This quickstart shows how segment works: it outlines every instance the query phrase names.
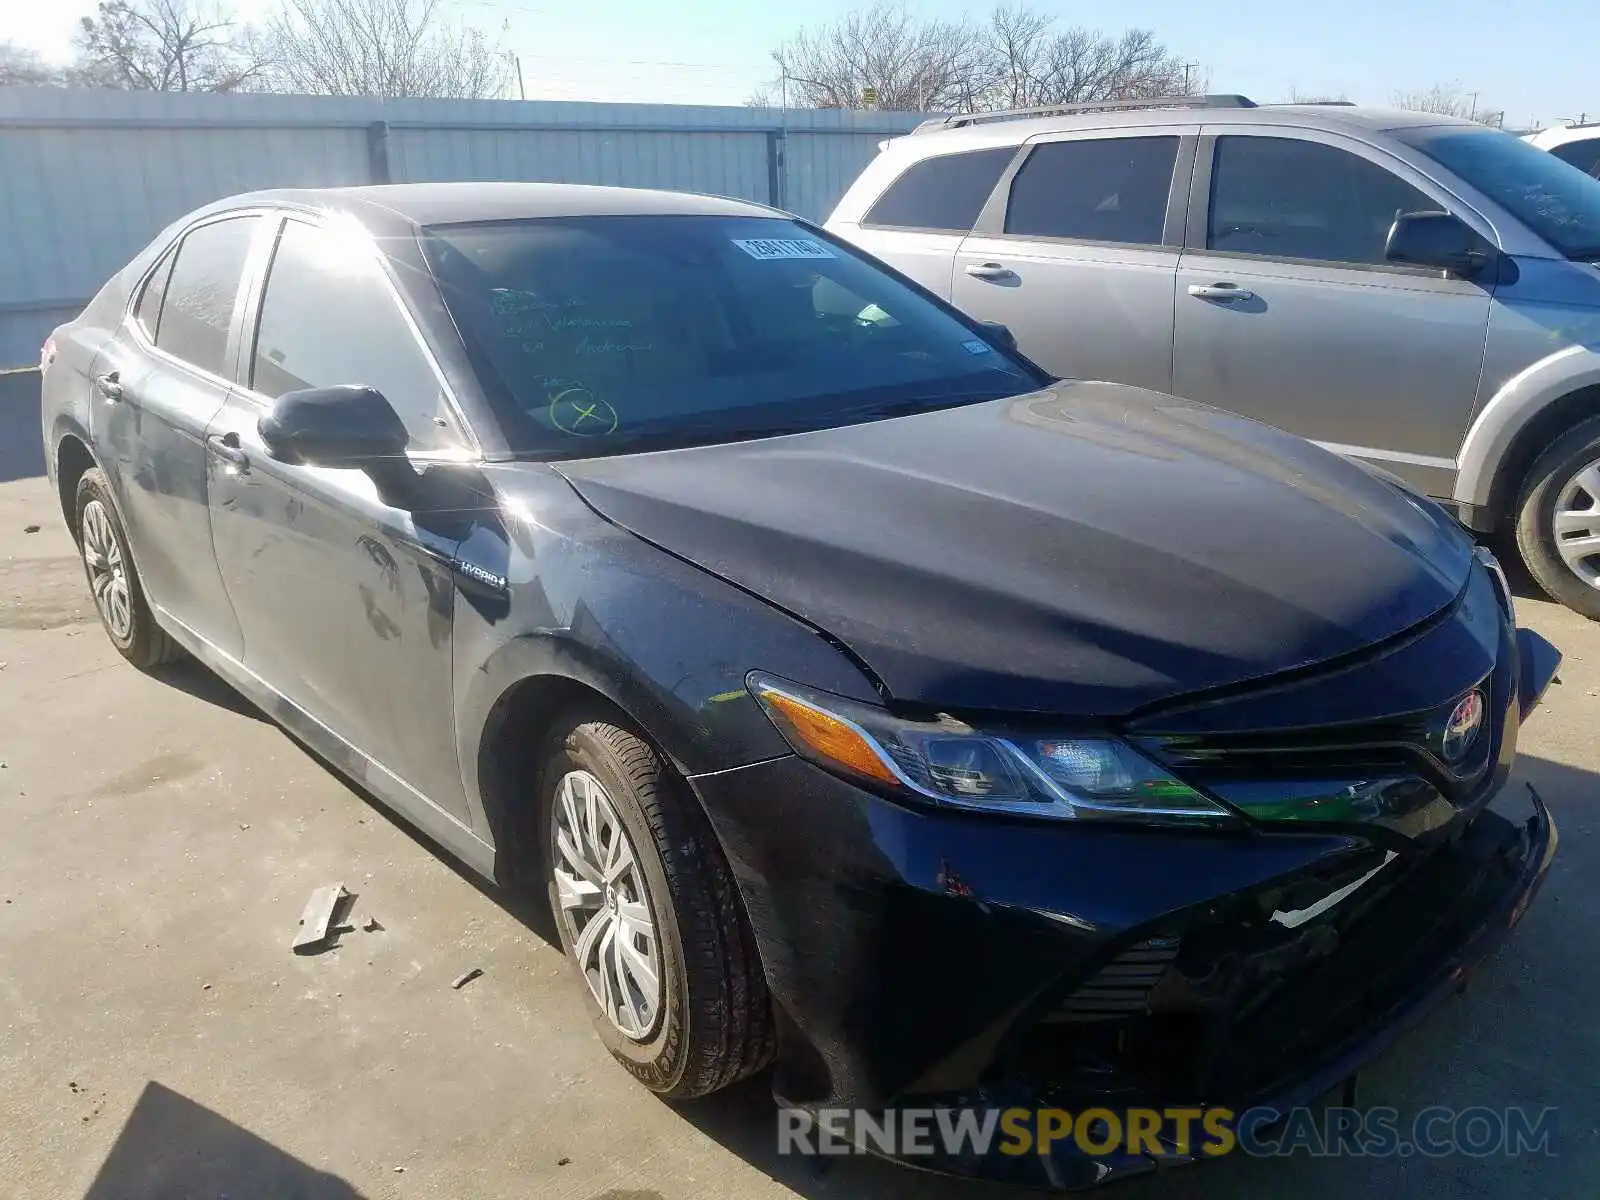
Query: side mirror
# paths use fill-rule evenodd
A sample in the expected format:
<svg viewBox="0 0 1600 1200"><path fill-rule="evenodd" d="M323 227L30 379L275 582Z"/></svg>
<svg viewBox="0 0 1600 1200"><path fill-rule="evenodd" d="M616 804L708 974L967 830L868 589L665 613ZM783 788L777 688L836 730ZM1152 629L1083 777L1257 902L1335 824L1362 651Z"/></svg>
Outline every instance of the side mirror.
<svg viewBox="0 0 1600 1200"><path fill-rule="evenodd" d="M1489 261L1490 253L1482 238L1458 218L1446 212L1424 211L1399 214L1391 227L1386 241L1385 256L1388 262L1436 268L1465 276L1477 275Z"/></svg>
<svg viewBox="0 0 1600 1200"><path fill-rule="evenodd" d="M406 428L385 397L374 388L358 386L336 386L283 393L258 423L258 431L267 450L277 460L296 464L364 469L376 461L402 456L410 438Z"/></svg>
<svg viewBox="0 0 1600 1200"><path fill-rule="evenodd" d="M1008 326L1000 322L982 321L980 325L991 337L995 341L1007 350L1015 352L1019 349L1015 336Z"/></svg>

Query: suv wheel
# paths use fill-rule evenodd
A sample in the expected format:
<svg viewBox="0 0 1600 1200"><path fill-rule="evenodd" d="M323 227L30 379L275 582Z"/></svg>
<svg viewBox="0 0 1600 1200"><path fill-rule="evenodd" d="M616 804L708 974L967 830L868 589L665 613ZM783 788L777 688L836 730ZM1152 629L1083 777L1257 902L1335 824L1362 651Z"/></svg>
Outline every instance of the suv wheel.
<svg viewBox="0 0 1600 1200"><path fill-rule="evenodd" d="M148 668L173 660L181 655L181 649L156 622L148 606L129 551L127 539L104 476L99 469L89 469L80 478L76 494L76 532L91 592L105 632L117 650L136 667Z"/></svg>
<svg viewBox="0 0 1600 1200"><path fill-rule="evenodd" d="M1524 481L1517 512L1516 532L1519 549L1532 575L1552 597L1589 618L1600 620L1600 418L1593 418L1571 429L1537 459Z"/></svg>
<svg viewBox="0 0 1600 1200"><path fill-rule="evenodd" d="M669 766L637 735L601 717L573 722L551 743L541 775L540 796L549 897L564 950L583 983L599 1035L614 1057L648 1088L671 1099L706 1095L758 1071L772 1056L773 1032L769 995L730 869L703 814Z"/></svg>

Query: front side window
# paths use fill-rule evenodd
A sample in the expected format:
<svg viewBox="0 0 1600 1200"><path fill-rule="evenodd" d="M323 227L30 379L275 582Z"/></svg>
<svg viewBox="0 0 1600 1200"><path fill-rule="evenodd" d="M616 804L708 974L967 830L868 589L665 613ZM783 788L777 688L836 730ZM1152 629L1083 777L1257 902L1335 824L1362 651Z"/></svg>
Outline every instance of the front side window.
<svg viewBox="0 0 1600 1200"><path fill-rule="evenodd" d="M1397 136L1439 163L1497 203L1569 259L1587 261L1600 260L1600 182L1555 155L1498 130L1437 126L1401 131Z"/></svg>
<svg viewBox="0 0 1600 1200"><path fill-rule="evenodd" d="M968 234L1002 173L1015 154L1016 147L1010 146L931 157L916 163L895 180L863 217L862 225L912 228Z"/></svg>
<svg viewBox="0 0 1600 1200"><path fill-rule="evenodd" d="M431 366L384 279L374 248L359 230L333 231L292 219L284 224L269 270L259 318L252 365L251 387L273 400L288 391L343 385L368 386L382 393L406 425L414 449L434 449L449 443L442 390Z"/></svg>
<svg viewBox="0 0 1600 1200"><path fill-rule="evenodd" d="M793 221L774 218L622 215L543 219L435 227L425 232L424 250L509 442L517 452L547 458L592 456L814 429L1019 394L1044 382L944 306L893 278L871 261Z"/></svg>
<svg viewBox="0 0 1600 1200"><path fill-rule="evenodd" d="M1013 181L1004 232L1017 236L1053 237L1149 245L1161 244L1178 143L1176 136L1090 139L1039 144L1032 151Z"/></svg>
<svg viewBox="0 0 1600 1200"><path fill-rule="evenodd" d="M261 217L249 216L215 221L193 229L183 237L170 272L157 323L156 345L176 358L225 378L231 374L225 359L230 326L245 262Z"/></svg>
<svg viewBox="0 0 1600 1200"><path fill-rule="evenodd" d="M1287 258L1370 265L1386 264L1385 249L1390 228L1400 213L1439 210L1439 205L1383 167L1347 151L1312 141L1280 137L1226 136L1217 140L1213 165L1207 235L1207 248Z"/></svg>

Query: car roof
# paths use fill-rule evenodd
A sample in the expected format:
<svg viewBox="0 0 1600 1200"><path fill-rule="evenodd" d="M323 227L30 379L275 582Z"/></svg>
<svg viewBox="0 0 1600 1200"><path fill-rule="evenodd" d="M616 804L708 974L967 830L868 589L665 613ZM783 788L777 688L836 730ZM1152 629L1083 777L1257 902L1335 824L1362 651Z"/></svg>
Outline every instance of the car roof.
<svg viewBox="0 0 1600 1200"><path fill-rule="evenodd" d="M730 198L661 190L570 184L518 182L436 182L307 189L276 189L233 196L216 206L234 208L266 204L319 211L346 211L358 216L381 216L423 226L547 217L602 215L692 215L773 217L786 215L766 206Z"/></svg>
<svg viewBox="0 0 1600 1200"><path fill-rule="evenodd" d="M1600 124L1589 123L1549 128L1525 135L1524 139L1539 148L1550 149L1576 141L1584 141L1600 138Z"/></svg>
<svg viewBox="0 0 1600 1200"><path fill-rule="evenodd" d="M1344 132L1370 133L1429 126L1484 127L1466 119L1404 110L1360 107L1340 104L1262 105L1231 107L1175 104L1171 106L1156 106L1038 116L994 117L968 125L939 126L931 121L910 136L917 144L930 146L947 141L965 144L1014 144L1042 134L1113 128L1142 128L1180 124L1226 125L1231 124L1270 125Z"/></svg>

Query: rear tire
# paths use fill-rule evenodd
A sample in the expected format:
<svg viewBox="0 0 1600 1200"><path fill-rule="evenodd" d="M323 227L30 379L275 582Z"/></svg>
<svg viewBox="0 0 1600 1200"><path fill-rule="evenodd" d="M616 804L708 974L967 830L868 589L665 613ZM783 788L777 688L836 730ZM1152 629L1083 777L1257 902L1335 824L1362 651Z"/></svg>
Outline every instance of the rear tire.
<svg viewBox="0 0 1600 1200"><path fill-rule="evenodd" d="M564 950L582 982L598 1033L616 1060L649 1089L667 1098L686 1099L715 1092L759 1071L772 1058L774 1039L770 997L733 876L704 814L672 769L643 739L603 715L592 714L567 722L546 750L539 788L542 843L551 905Z"/></svg>
<svg viewBox="0 0 1600 1200"><path fill-rule="evenodd" d="M125 532L103 473L95 467L81 475L76 489L75 530L89 584L103 628L115 648L134 666L145 669L175 660L183 652L154 619L135 568Z"/></svg>

